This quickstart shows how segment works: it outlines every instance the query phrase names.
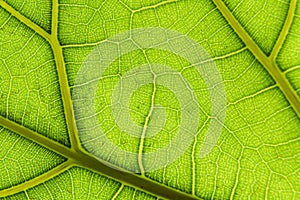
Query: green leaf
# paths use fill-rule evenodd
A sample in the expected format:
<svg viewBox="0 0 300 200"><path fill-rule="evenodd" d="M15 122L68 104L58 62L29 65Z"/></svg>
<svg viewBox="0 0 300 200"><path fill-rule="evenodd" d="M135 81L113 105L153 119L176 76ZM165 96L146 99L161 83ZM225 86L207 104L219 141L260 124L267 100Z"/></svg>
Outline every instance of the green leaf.
<svg viewBox="0 0 300 200"><path fill-rule="evenodd" d="M188 1L184 0L147 1L117 0L98 1L52 0L19 1L0 0L0 199L249 199L300 199L300 193L300 33L300 1L294 0L209 0Z"/></svg>

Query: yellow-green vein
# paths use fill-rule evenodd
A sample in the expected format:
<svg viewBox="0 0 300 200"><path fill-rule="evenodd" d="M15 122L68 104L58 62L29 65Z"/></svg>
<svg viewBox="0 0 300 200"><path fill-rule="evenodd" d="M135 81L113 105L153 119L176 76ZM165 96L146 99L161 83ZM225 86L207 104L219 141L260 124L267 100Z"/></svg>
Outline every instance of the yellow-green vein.
<svg viewBox="0 0 300 200"><path fill-rule="evenodd" d="M256 58L265 68L269 73L275 81L287 99L289 101L295 112L298 116L300 119L300 101L296 93L284 75L270 57L267 57L252 39L249 35L239 23L223 2L220 0L213 0L213 1L218 8L219 10L234 30Z"/></svg>
<svg viewBox="0 0 300 200"><path fill-rule="evenodd" d="M124 184L121 184L121 185L118 190L115 194L111 199L111 200L115 200L119 195L123 189L124 188Z"/></svg>
<svg viewBox="0 0 300 200"><path fill-rule="evenodd" d="M100 160L89 154L82 151L76 151L56 142L21 125L11 121L1 116L0 117L0 124L6 128L19 134L20 135L25 137L58 154L61 155L69 160L66 164L72 165L76 165L80 167L84 167L93 171L107 176L125 184L148 192L154 195L169 199L200 199L192 195L187 194L154 181L126 171L118 170L116 166L114 166L108 162ZM15 188L15 192L17 191Z"/></svg>
<svg viewBox="0 0 300 200"><path fill-rule="evenodd" d="M51 26L51 35L54 37L52 38L57 38L58 26L58 15L59 7L58 0L53 0L52 3L52 11Z"/></svg>
<svg viewBox="0 0 300 200"><path fill-rule="evenodd" d="M33 141L50 150L64 157L69 158L72 153L71 149L61 144L42 135L15 122L11 121L8 119L2 116L0 116L0 124L6 128L12 131L17 133L22 136Z"/></svg>
<svg viewBox="0 0 300 200"><path fill-rule="evenodd" d="M8 4L2 0L0 0L0 6L2 7L7 11L13 16L15 17L23 23L27 25L28 27L32 29L41 36L49 41L51 36L50 35L50 34L46 32L46 31L36 24L21 14L13 8Z"/></svg>
<svg viewBox="0 0 300 200"><path fill-rule="evenodd" d="M0 190L0 197L4 197L6 196L15 194L21 191L24 191L29 189L35 186L41 184L39 183L45 182L51 179L61 173L65 171L71 167L71 161L67 161L46 172L30 180L3 190Z"/></svg>
<svg viewBox="0 0 300 200"><path fill-rule="evenodd" d="M53 0L52 16L51 31L51 37L49 41L50 44L53 50L53 52L55 59L58 76L61 91L65 114L69 135L71 146L75 151L80 151L80 144L77 131L74 114L71 98L70 90L66 71L64 59L61 45L60 45L57 34L58 24L58 6L59 8L58 0Z"/></svg>
<svg viewBox="0 0 300 200"><path fill-rule="evenodd" d="M92 155L79 152L76 155L76 160L73 162L79 166L84 167L98 173L104 174L109 177L114 178L112 179L117 180L123 184L128 185L139 190L143 190L155 196L164 198L165 199L180 200L184 199L185 200L200 199L200 198L190 194L174 189L163 184L157 182L153 180L145 178L139 175L124 171L120 170L117 170L115 166L105 161L99 162L99 159L92 156Z"/></svg>
<svg viewBox="0 0 300 200"><path fill-rule="evenodd" d="M68 83L62 51L62 48L56 36L50 35L30 20L25 17L7 4L0 0L2 6L23 23L34 30L43 37L48 40L53 49L55 57L61 89L63 102L64 104L69 131L71 137L70 140L74 142L71 144L73 148L69 148L50 139L23 126L10 120L0 116L0 124L9 129L31 140L52 151L57 153L70 160L70 162L82 167L87 168L98 173L100 173L126 184L151 193L156 196L160 196L164 198L175 199L199 199L192 195L182 192L146 178L130 173L118 170L109 163L95 158L91 155L86 153L80 146L76 144L78 138L77 137L75 122L73 116L73 112ZM57 23L52 22L53 27L54 29ZM55 1L53 6L58 6L55 2ZM55 19L58 20L56 15Z"/></svg>
<svg viewBox="0 0 300 200"><path fill-rule="evenodd" d="M288 13L284 24L280 34L276 42L270 55L270 57L275 63L275 58L276 58L282 46L290 28L293 20L294 15L296 8L297 0L291 0Z"/></svg>
<svg viewBox="0 0 300 200"><path fill-rule="evenodd" d="M74 117L70 91L66 72L64 60L62 51L62 47L61 47L57 37L58 19L58 0L53 0L53 8L52 25L51 30L52 34L51 35L43 29L29 19L24 16L16 10L2 0L0 0L0 5L19 20L37 33L44 38L49 42L52 48L55 59L58 76L59 81L61 90L63 104L64 106L66 121L68 128L69 135L71 146L76 151L78 151L80 147L79 139L78 136L75 122Z"/></svg>
<svg viewBox="0 0 300 200"><path fill-rule="evenodd" d="M119 0L119 2L129 10L134 13L135 13L146 10L150 9L154 9L160 6L165 5L171 3L178 2L178 0L168 0L160 2L156 4L143 7L139 8L134 10L129 7L128 5L123 2L124 1Z"/></svg>

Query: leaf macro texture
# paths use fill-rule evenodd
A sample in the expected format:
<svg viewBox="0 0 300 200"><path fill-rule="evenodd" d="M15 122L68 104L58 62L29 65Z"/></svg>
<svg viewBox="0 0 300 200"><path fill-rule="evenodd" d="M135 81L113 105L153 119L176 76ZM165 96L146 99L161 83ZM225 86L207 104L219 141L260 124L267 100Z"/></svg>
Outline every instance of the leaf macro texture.
<svg viewBox="0 0 300 200"><path fill-rule="evenodd" d="M72 0L0 0L0 199L190 199L300 199L300 0L95 0L76 1Z"/></svg>

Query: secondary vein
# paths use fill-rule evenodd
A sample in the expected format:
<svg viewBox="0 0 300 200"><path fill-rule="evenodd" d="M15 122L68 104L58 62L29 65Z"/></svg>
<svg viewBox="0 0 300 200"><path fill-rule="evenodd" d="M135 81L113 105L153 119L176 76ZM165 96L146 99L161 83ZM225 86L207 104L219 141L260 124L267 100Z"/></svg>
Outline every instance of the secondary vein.
<svg viewBox="0 0 300 200"><path fill-rule="evenodd" d="M119 169L108 162L99 159L92 156L91 154L87 153L83 150L77 152L44 136L33 131L17 123L13 122L6 118L0 115L0 124L4 126L4 127L21 135L62 156L68 158L68 162L61 166L56 169L71 167L75 165L86 168L95 172L95 173L102 174L115 180L135 188L146 191L154 195L169 199L187 199L200 199L194 196L169 187L141 176L128 172ZM36 184L41 183L43 179L40 178L35 180L31 184ZM14 188L14 193L21 192L22 186ZM0 194L6 196L10 193L3 193L4 194L0 193ZM54 174L54 172L50 172L50 174ZM59 171L62 172L63 170Z"/></svg>
<svg viewBox="0 0 300 200"><path fill-rule="evenodd" d="M275 63L275 58L276 58L282 46L292 24L293 19L296 8L297 0L291 0L290 5L286 19L280 34L276 42L270 55L270 57Z"/></svg>
<svg viewBox="0 0 300 200"><path fill-rule="evenodd" d="M44 38L49 41L51 36L49 36L51 35L39 26L26 17L24 16L8 4L2 0L0 0L0 6L4 8L7 11L13 16L15 17L27 26L32 29Z"/></svg>
<svg viewBox="0 0 300 200"><path fill-rule="evenodd" d="M64 157L68 158L72 154L71 149L51 139L21 125L6 118L2 116L0 116L0 124L6 128L12 131L17 133L22 136L33 141L38 144Z"/></svg>
<svg viewBox="0 0 300 200"><path fill-rule="evenodd" d="M51 27L51 35L53 35L53 37L57 38L58 26L58 17L59 5L58 0L53 0L52 5L52 12Z"/></svg>
<svg viewBox="0 0 300 200"><path fill-rule="evenodd" d="M66 121L68 128L69 135L71 146L77 152L80 148L80 144L77 132L74 115L73 108L71 100L70 88L69 88L64 59L63 57L62 48L59 42L57 37L58 13L58 0L54 0L53 3L52 29L52 34L47 33L46 31L26 17L24 16L12 7L2 0L0 0L0 5L12 15L14 16L23 23L37 33L42 37L47 40L52 48L55 59L58 76L62 97L62 101L64 106Z"/></svg>
<svg viewBox="0 0 300 200"><path fill-rule="evenodd" d="M71 146L75 151L79 151L80 147L80 143L79 141L77 128L76 126L74 114L70 91L66 70L65 64L62 51L62 47L60 46L59 42L55 37L50 43L53 49L56 65L60 87L62 97L62 101L64 106L64 110L66 119Z"/></svg>
<svg viewBox="0 0 300 200"><path fill-rule="evenodd" d="M62 97L67 120L68 127L70 135L71 145L74 148L69 148L36 132L25 127L2 116L0 116L0 124L12 131L66 158L68 158L68 162L65 163L66 167L76 165L80 167L84 167L97 173L102 174L115 180L138 189L143 190L159 197L170 199L199 199L199 198L189 194L180 191L138 175L116 169L116 166L113 166L105 161L95 158L84 150L81 146L76 144L79 140L76 132L76 128L70 94L63 55L61 46L55 33L53 30L51 35L36 24L21 14L2 0L0 0L0 5L27 26L35 31L49 42L53 50L55 58L59 79L61 86ZM54 22L52 24L52 28L57 28ZM54 19L58 20L57 15ZM41 182L41 178L37 180ZM20 186L18 190L20 190Z"/></svg>
<svg viewBox="0 0 300 200"><path fill-rule="evenodd" d="M284 75L284 73L279 69L277 65L272 59L272 58L266 56L263 52L239 23L223 2L220 0L213 0L213 1L218 8L219 10L234 30L256 58L265 68L269 73L275 81L289 102L298 116L299 119L300 117L300 101L296 93L293 88Z"/></svg>
<svg viewBox="0 0 300 200"><path fill-rule="evenodd" d="M65 63L63 55L62 48L58 39L58 34L57 36L58 28L58 0L53 0L52 16L51 31L51 36L49 42L53 50L53 52L55 59L58 76L64 109L69 136L72 150L73 149L76 151L80 151L80 141L78 137L78 133L76 125L75 120L74 112L72 103L71 98L70 90Z"/></svg>
<svg viewBox="0 0 300 200"><path fill-rule="evenodd" d="M25 191L44 182L49 180L67 170L72 166L71 163L71 161L67 161L46 172L28 181L26 181L22 183L0 191L0 197L3 197L15 194L21 191Z"/></svg>

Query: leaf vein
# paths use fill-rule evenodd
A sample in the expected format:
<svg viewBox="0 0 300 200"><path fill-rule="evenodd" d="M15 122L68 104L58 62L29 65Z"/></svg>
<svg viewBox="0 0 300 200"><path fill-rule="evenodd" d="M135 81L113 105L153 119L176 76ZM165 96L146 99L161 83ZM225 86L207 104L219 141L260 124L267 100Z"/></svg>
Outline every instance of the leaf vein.
<svg viewBox="0 0 300 200"><path fill-rule="evenodd" d="M213 0L213 1L218 8L221 13L231 26L236 33L249 49L256 58L264 67L275 81L281 90L284 95L292 106L295 112L298 116L300 119L300 101L296 93L291 85L285 77L283 73L278 67L276 63L269 57L267 57L252 39L249 35L241 25L236 19L226 6L221 0Z"/></svg>

